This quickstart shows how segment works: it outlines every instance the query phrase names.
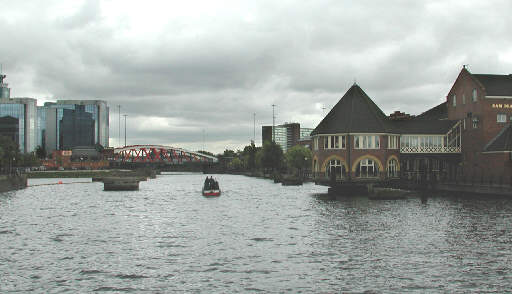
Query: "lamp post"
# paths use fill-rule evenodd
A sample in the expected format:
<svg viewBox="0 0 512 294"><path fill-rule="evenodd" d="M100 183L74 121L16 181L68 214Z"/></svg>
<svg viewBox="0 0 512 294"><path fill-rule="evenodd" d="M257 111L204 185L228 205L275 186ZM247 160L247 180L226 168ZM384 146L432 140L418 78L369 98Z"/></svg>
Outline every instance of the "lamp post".
<svg viewBox="0 0 512 294"><path fill-rule="evenodd" d="M122 115L124 116L124 145L126 148L126 119L128 115L126 114Z"/></svg>

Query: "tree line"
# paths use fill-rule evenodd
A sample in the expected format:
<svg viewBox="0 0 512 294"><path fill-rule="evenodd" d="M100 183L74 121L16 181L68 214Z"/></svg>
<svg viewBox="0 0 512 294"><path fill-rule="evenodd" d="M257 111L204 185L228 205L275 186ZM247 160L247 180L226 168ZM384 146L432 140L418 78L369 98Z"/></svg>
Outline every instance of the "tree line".
<svg viewBox="0 0 512 294"><path fill-rule="evenodd" d="M261 147L256 147L253 141L242 149L236 151L227 149L222 153L216 155L219 161L219 167L222 171L231 172L260 172L265 174L274 173L284 173L300 175L307 169L311 168L312 153L310 149L304 146L298 145L294 146L284 153L280 145L271 141L265 141ZM216 156L209 152L199 151L204 154Z"/></svg>

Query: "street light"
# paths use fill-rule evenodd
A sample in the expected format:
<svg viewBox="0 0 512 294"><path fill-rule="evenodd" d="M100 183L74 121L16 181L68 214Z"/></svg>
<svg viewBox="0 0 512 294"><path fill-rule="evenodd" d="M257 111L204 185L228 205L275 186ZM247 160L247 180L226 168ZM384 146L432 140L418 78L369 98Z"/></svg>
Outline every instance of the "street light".
<svg viewBox="0 0 512 294"><path fill-rule="evenodd" d="M125 132L124 136L125 134L124 141L124 145L126 148L126 119L128 115L126 114L124 114L124 134Z"/></svg>

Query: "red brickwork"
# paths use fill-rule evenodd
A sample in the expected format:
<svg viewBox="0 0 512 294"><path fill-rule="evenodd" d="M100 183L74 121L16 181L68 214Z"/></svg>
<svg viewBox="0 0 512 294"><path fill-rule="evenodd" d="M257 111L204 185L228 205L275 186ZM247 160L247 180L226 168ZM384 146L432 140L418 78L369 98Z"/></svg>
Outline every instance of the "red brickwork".
<svg viewBox="0 0 512 294"><path fill-rule="evenodd" d="M486 154L482 153L484 148L502 129L506 123L497 123L497 114L505 114L509 123L512 115L512 99L506 99L486 98L485 88L464 68L460 73L446 98L448 111L448 119L453 120L457 120L461 119L465 120L465 127L462 133L462 164L464 176L471 176L485 172L488 177L490 172L498 177L502 175L509 181L512 174L510 168L511 163L508 154ZM478 128L473 128L473 118L478 118ZM473 103L473 91L475 88L477 92L477 101ZM456 106L453 106L453 98L456 94ZM465 97L465 104L463 100L463 94Z"/></svg>
<svg viewBox="0 0 512 294"><path fill-rule="evenodd" d="M354 149L354 138L351 134L349 144L348 143L345 149L324 149L324 139L327 139L327 136L320 136L318 141L319 143L318 150L313 150L313 154L314 158L317 162L318 170L314 169L315 162L313 160L313 172L322 174L326 172L326 166L330 160L335 159L341 160L343 165L346 167L346 171L351 170L352 172L352 177L355 177L354 171L359 161L365 158L369 158L376 161L379 166L380 177L385 178L387 174L387 164L389 159L393 156L399 161L399 149L388 149L388 135L380 135L380 149ZM350 147L350 159L348 155L349 151Z"/></svg>

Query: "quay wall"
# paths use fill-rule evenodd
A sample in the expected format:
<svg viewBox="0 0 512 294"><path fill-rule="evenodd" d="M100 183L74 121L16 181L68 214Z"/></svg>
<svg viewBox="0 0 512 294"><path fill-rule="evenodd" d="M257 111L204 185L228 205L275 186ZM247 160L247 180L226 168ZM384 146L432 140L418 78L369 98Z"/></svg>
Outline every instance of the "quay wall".
<svg viewBox="0 0 512 294"><path fill-rule="evenodd" d="M11 176L3 175L1 176L0 177L0 192L6 192L14 190L18 190L27 187L27 177L23 175L19 176Z"/></svg>

